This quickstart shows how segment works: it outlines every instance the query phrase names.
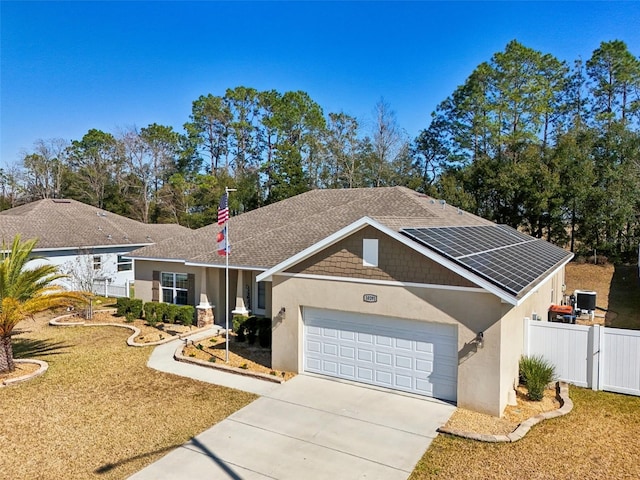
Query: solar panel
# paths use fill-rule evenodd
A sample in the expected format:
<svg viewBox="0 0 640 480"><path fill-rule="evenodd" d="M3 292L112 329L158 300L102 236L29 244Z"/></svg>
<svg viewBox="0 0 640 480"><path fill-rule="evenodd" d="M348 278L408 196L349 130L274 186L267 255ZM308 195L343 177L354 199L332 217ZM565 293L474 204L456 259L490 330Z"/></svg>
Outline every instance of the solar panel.
<svg viewBox="0 0 640 480"><path fill-rule="evenodd" d="M504 225L416 228L401 229L401 233L444 256L509 293L515 296L521 295L540 277L551 270L568 257L570 253L543 240L537 239Z"/></svg>

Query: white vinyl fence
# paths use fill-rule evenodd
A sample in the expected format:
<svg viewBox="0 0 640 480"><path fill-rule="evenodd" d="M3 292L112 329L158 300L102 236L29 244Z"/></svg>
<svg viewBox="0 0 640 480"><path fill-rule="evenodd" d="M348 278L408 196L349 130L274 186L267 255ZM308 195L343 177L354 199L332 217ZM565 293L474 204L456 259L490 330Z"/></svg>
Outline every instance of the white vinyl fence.
<svg viewBox="0 0 640 480"><path fill-rule="evenodd" d="M94 294L106 297L129 297L130 291L130 284L128 281L123 284L116 284L112 283L107 280L97 280L93 282L93 292Z"/></svg>
<svg viewBox="0 0 640 480"><path fill-rule="evenodd" d="M525 319L525 340L524 351L525 355L540 355L555 365L559 379L579 386L640 396L640 331L594 326L589 327L577 325L536 321Z"/></svg>

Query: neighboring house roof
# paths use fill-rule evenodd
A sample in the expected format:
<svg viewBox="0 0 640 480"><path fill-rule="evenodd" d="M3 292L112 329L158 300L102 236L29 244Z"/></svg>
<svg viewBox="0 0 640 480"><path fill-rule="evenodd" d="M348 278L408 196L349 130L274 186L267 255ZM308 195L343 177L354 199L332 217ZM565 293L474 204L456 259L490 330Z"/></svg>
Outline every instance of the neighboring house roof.
<svg viewBox="0 0 640 480"><path fill-rule="evenodd" d="M136 248L154 243L175 235L190 231L185 227L174 224L145 224L74 200L64 199L44 199L0 212L0 238L8 245L17 233L23 240L38 238L35 251L58 249L132 246Z"/></svg>

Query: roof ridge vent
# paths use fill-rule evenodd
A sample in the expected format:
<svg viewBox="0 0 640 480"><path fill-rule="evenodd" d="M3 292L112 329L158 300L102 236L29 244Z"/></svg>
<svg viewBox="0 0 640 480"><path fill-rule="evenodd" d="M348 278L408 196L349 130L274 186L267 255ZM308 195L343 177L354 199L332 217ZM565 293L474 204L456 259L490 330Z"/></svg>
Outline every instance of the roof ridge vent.
<svg viewBox="0 0 640 480"><path fill-rule="evenodd" d="M443 209L445 209L446 205L446 200L442 199L440 199L439 202L441 204Z"/></svg>

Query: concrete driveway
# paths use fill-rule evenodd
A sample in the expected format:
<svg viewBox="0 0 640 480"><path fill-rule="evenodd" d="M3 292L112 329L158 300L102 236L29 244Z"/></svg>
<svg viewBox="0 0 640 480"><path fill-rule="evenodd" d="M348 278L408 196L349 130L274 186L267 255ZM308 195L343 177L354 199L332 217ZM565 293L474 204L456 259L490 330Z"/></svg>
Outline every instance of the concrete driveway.
<svg viewBox="0 0 640 480"><path fill-rule="evenodd" d="M308 375L299 375L235 413L130 478L136 480L191 479L406 479L436 435L436 429L447 421L456 407L437 400L424 399Z"/></svg>

